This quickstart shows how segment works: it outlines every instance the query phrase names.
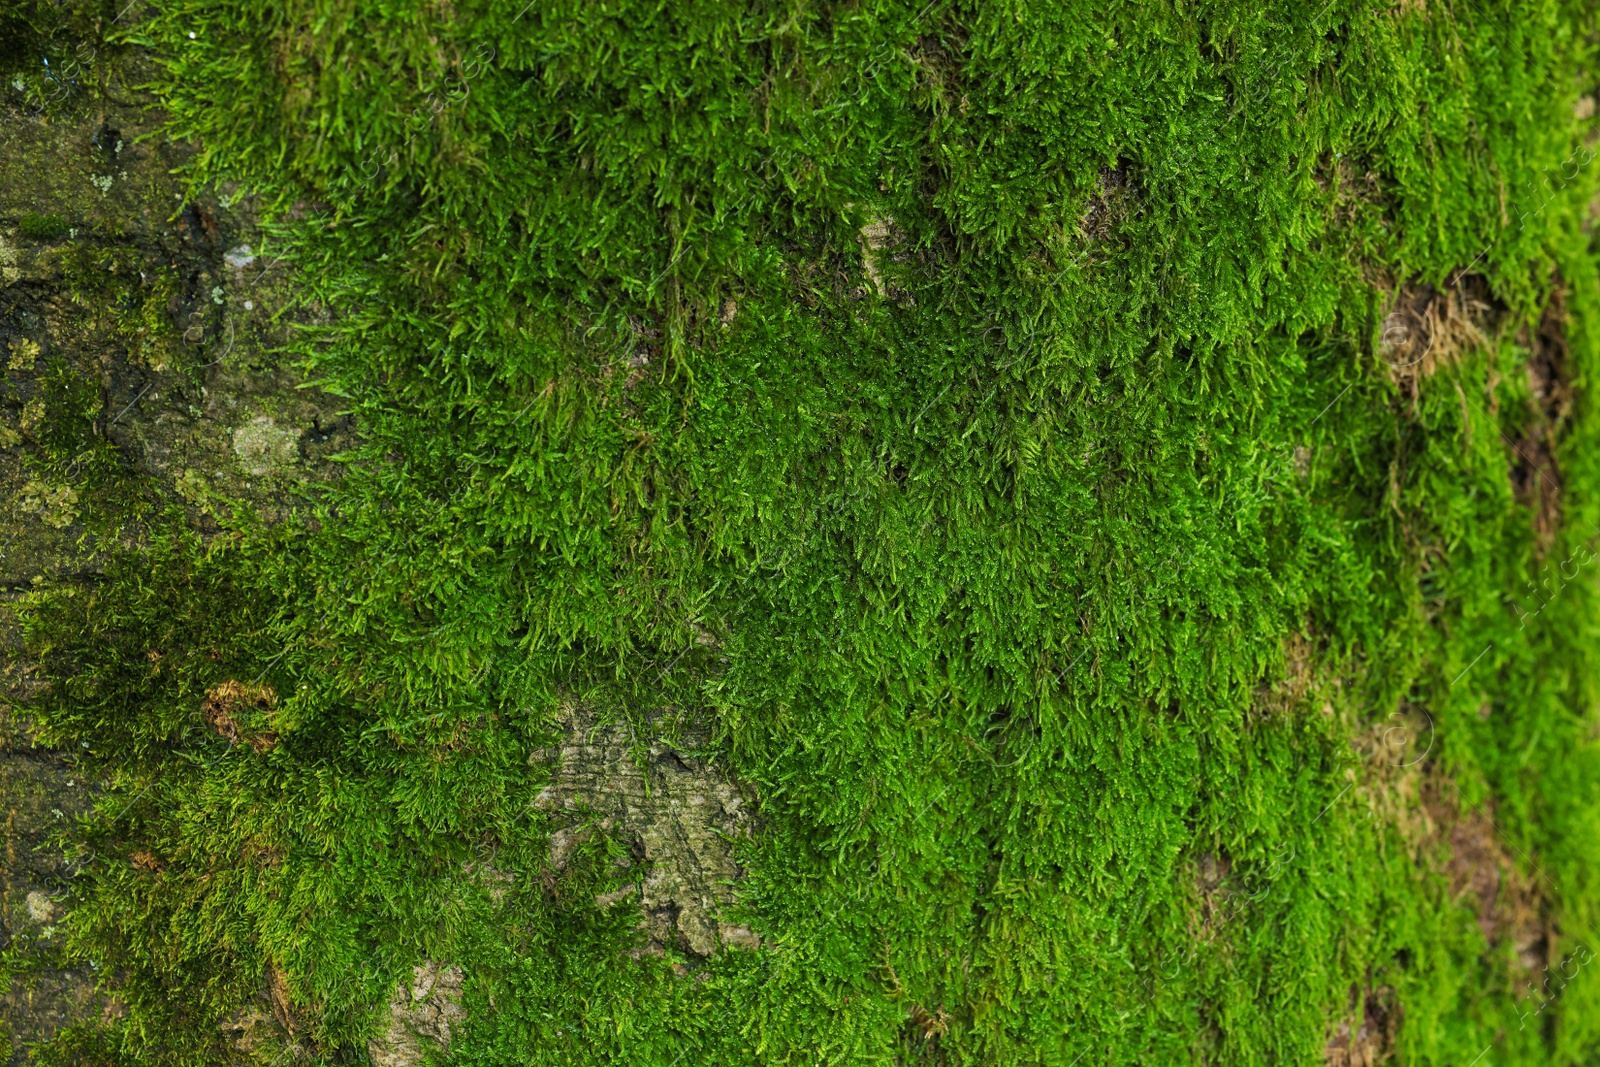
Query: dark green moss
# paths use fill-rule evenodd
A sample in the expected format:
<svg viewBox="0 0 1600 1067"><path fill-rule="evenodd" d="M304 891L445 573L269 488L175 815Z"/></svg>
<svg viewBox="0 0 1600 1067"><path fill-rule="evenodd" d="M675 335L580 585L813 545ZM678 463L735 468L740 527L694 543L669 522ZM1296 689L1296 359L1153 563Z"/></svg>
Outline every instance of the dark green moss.
<svg viewBox="0 0 1600 1067"><path fill-rule="evenodd" d="M0 92L17 95L34 113L55 112L84 104L92 95L102 73L119 48L106 39L130 10L106 0L0 0Z"/></svg>
<svg viewBox="0 0 1600 1067"><path fill-rule="evenodd" d="M50 241L61 236L67 232L68 226L65 220L57 215L44 215L29 213L20 220L19 229L23 236L36 241Z"/></svg>

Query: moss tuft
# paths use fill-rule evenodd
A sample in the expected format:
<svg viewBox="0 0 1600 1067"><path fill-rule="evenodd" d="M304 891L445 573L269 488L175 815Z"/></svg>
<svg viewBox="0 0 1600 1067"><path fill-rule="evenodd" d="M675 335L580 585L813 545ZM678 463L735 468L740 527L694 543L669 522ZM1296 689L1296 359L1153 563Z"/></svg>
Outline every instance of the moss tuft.
<svg viewBox="0 0 1600 1067"><path fill-rule="evenodd" d="M22 236L37 241L51 241L65 234L69 230L65 219L58 215L43 215L30 213L22 217L18 228Z"/></svg>

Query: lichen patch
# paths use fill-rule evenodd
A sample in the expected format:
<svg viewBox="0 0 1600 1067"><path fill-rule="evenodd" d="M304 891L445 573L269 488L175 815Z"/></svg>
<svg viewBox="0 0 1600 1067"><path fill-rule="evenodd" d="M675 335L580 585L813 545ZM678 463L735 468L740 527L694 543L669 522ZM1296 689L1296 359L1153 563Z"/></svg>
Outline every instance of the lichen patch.
<svg viewBox="0 0 1600 1067"><path fill-rule="evenodd" d="M25 901L29 917L33 921L39 923L49 923L57 916L57 906L45 892L38 890L32 890L27 895Z"/></svg>
<svg viewBox="0 0 1600 1067"><path fill-rule="evenodd" d="M233 432L233 449L245 470L253 476L267 475L295 463L299 457L299 431L279 427L272 417L261 416L253 419Z"/></svg>
<svg viewBox="0 0 1600 1067"><path fill-rule="evenodd" d="M53 484L36 478L28 481L21 490L20 511L36 515L43 523L56 529L63 529L75 522L79 514L77 491L69 485Z"/></svg>
<svg viewBox="0 0 1600 1067"><path fill-rule="evenodd" d="M19 265L19 256L17 248L5 239L4 235L0 233L0 284L8 286L15 284L23 278L23 272Z"/></svg>

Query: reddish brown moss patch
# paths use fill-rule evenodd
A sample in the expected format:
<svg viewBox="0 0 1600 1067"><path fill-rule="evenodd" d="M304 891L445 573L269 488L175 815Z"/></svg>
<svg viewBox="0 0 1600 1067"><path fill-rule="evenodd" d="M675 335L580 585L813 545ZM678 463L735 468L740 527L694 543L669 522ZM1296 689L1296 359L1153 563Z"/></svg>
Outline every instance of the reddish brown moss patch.
<svg viewBox="0 0 1600 1067"><path fill-rule="evenodd" d="M141 849L134 852L130 855L130 861L135 868L158 873L164 870L167 864L148 850Z"/></svg>

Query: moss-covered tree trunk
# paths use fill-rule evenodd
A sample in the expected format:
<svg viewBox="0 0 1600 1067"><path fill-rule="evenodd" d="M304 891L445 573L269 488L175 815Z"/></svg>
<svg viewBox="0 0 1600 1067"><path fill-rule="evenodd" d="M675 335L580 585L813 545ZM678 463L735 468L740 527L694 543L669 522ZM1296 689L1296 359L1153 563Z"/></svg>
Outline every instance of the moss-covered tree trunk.
<svg viewBox="0 0 1600 1067"><path fill-rule="evenodd" d="M1600 772L1596 744L1600 431L1588 389L1600 366L1595 13L1579 3L1124 6L927 3L345 5L197 0L131 7L0 0L0 360L0 570L5 583L3 1006L12 1063L732 1064L1591 1063L1600 1052Z"/></svg>

